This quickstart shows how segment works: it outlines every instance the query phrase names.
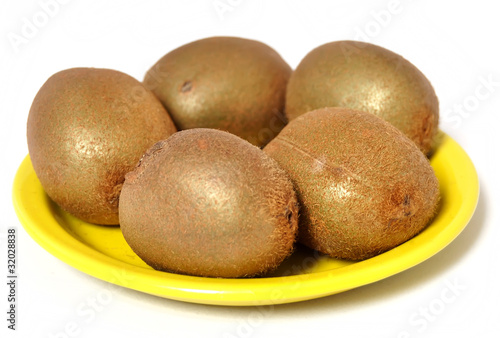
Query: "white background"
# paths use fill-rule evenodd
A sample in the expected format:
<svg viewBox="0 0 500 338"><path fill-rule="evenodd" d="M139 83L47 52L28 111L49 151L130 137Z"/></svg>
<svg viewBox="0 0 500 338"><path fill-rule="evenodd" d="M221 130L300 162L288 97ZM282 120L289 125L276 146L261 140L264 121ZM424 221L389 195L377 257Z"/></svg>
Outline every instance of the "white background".
<svg viewBox="0 0 500 338"><path fill-rule="evenodd" d="M495 335L500 331L500 263L500 215L498 210L499 192L499 159L500 93L500 15L494 1L419 1L401 0L395 8L394 1L266 1L262 0L146 1L62 1L56 6L43 6L50 0L34 1L1 0L0 5L0 216L2 240L0 255L0 332L2 337L69 337L64 331L68 323L75 322L78 328L76 337L382 337L483 337ZM75 66L113 68L129 74L141 80L149 67L168 51L193 40L214 35L231 35L259 40L275 48L293 68L313 48L327 42L344 39L365 40L395 51L414 63L431 81L440 100L441 116L440 127L462 145L473 161L480 177L481 195L475 215L463 233L443 251L416 267L380 282L344 293L311 301L259 309L208 306L172 301L117 287L84 274L53 257L32 240L23 229L14 212L11 200L12 183L17 168L28 152L26 141L26 122L32 99L46 79L55 72ZM5 231L13 226L18 228L18 330L14 333L7 329L7 314L6 259ZM112 290L112 299L97 311L92 318L79 316L76 310L107 290ZM443 303L440 297L451 292L455 295L450 303ZM25 27L31 24L39 25L34 31ZM431 311L426 320L421 311Z"/></svg>

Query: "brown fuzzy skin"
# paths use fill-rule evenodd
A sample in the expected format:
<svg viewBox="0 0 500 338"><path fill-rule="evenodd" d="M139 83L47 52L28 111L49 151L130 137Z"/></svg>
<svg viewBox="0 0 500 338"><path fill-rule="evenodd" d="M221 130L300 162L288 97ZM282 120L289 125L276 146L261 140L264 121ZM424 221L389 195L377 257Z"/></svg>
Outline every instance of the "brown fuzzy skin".
<svg viewBox="0 0 500 338"><path fill-rule="evenodd" d="M214 37L191 42L170 52L160 59L146 74L144 84L157 95L171 115L179 130L195 128L212 128L228 131L258 146L263 146L276 136L286 123L284 112L286 86L292 70L286 62L272 48L258 41L232 37Z"/></svg>
<svg viewBox="0 0 500 338"><path fill-rule="evenodd" d="M277 137L265 147L264 151L276 160L289 174L295 186L301 207L301 214L299 218L299 241L312 248L336 258L362 260L384 252L408 240L420 232L429 222L435 214L439 198L438 181L428 160L412 141L393 126L372 114L341 108L324 108L307 113L290 122Z"/></svg>
<svg viewBox="0 0 500 338"><path fill-rule="evenodd" d="M287 87L286 110L287 116L291 120L309 111L325 107L343 107L372 113L391 123L417 144L424 154L431 152L432 140L438 131L439 109L438 99L430 82L413 64L394 52L372 44L354 41L335 41L318 47L305 56L292 75Z"/></svg>
<svg viewBox="0 0 500 338"><path fill-rule="evenodd" d="M106 225L115 225L119 223L118 210L119 195L125 174L134 168L137 162L148 148L156 142L167 137L176 132L175 126L159 100L137 80L121 72L105 69L75 68L62 71L49 78L41 88L33 101L29 114L27 125L27 137L30 156L35 171L45 191L57 204L70 213L87 222Z"/></svg>
<svg viewBox="0 0 500 338"><path fill-rule="evenodd" d="M274 269L291 253L297 233L298 221L298 208L296 195L293 186L286 173L276 163L260 149L230 133L211 129L192 129L177 133L165 141L159 142L148 151L133 172L127 174L120 201L120 213L121 229L126 240L138 256L155 269L191 275L214 277L245 277L263 274Z"/></svg>

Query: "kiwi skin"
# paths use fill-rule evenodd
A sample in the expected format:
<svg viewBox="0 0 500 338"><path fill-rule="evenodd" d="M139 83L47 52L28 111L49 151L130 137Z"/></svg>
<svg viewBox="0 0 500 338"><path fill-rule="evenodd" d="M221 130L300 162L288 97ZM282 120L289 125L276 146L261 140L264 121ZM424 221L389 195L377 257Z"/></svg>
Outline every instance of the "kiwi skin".
<svg viewBox="0 0 500 338"><path fill-rule="evenodd" d="M163 56L145 75L144 84L154 92L169 112L179 130L195 128L212 128L228 131L260 147L276 136L287 122L284 112L286 86L292 71L290 67L277 52L267 45L257 41L233 37L212 37L185 44Z"/></svg>
<svg viewBox="0 0 500 338"><path fill-rule="evenodd" d="M134 171L127 173L120 200L120 224L125 239L135 253L154 269L189 275L232 278L260 275L273 270L291 253L297 235L298 217L297 199L293 186L286 173L268 156L260 149L230 133L211 129L196 128L176 133L168 139L157 143L145 154Z"/></svg>
<svg viewBox="0 0 500 338"><path fill-rule="evenodd" d="M176 131L175 126L159 100L137 80L123 73L114 70L87 68L73 68L56 73L43 84L33 101L27 123L27 139L32 165L46 193L63 209L84 221L105 225L115 225L119 223L118 210L119 195L125 174L133 168L146 150L157 141L168 137Z"/></svg>
<svg viewBox="0 0 500 338"><path fill-rule="evenodd" d="M432 142L438 131L439 109L438 99L430 82L415 66L401 56L387 49L368 43L353 41L335 41L318 47L305 56L291 76L287 89L286 108L287 117L291 120L309 111L325 107L343 107L372 113L391 123L417 144L424 154L430 154Z"/></svg>
<svg viewBox="0 0 500 338"><path fill-rule="evenodd" d="M380 254L406 241L422 231L436 213L439 199L439 185L429 161L413 142L393 126L373 114L341 108L323 108L305 114L290 122L275 139L265 147L264 151L276 160L288 173L294 184L301 207L299 222L299 242L335 258L361 260Z"/></svg>

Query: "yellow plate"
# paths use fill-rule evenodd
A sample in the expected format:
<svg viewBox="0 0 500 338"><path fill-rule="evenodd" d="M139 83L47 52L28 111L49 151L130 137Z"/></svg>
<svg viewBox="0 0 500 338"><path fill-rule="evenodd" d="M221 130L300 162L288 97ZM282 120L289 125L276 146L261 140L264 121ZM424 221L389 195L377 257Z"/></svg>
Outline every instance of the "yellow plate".
<svg viewBox="0 0 500 338"><path fill-rule="evenodd" d="M443 133L441 143L432 157L431 163L439 180L442 197L439 213L430 225L419 235L392 250L365 261L353 262L331 259L300 247L273 275L263 278L229 279L195 277L156 271L146 265L130 248L125 241L119 228L93 225L81 221L63 211L47 197L34 172L28 155L22 163L14 180L13 199L16 211L25 229L36 242L56 257L83 272L111 283L161 297L196 303L237 306L266 305L295 302L335 294L380 280L412 267L436 254L453 240L465 227L474 213L479 193L479 186L476 171L468 156L458 144Z"/></svg>

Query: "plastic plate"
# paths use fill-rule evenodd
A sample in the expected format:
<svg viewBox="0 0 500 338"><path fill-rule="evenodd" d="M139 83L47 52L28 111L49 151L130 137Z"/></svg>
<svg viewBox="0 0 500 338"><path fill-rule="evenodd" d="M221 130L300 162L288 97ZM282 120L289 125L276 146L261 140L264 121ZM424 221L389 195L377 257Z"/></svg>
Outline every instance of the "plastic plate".
<svg viewBox="0 0 500 338"><path fill-rule="evenodd" d="M299 246L295 252L270 276L255 278L231 279L195 277L157 271L146 265L130 248L125 241L119 227L106 227L83 222L60 209L45 193L32 167L29 156L21 163L15 178L13 188L13 202L19 218L24 228L35 241L54 256L83 272L111 283L161 297L183 301L206 304L239 306L266 305L296 302L335 294L381 280L419 264L437 253L453 241L466 226L473 214L478 200L479 184L475 168L466 153L453 139L442 133L440 143L430 161L440 183L441 201L439 212L433 221L419 235L389 251L367 260L355 262L332 259Z"/></svg>

